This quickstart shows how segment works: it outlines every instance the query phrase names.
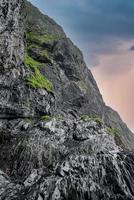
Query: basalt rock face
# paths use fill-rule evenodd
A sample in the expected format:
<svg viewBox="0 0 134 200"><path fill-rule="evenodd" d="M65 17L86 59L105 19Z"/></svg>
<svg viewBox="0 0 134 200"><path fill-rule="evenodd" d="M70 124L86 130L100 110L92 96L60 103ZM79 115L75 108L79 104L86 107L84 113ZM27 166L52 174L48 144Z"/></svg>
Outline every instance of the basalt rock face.
<svg viewBox="0 0 134 200"><path fill-rule="evenodd" d="M86 66L84 62L82 53L66 36L61 27L58 25L51 19L47 16L41 14L39 10L38 10L29 3L26 4L27 10L26 35L27 51L28 55L34 59L42 64L41 69L41 73L45 75L53 84L56 101L56 110L62 111L67 113L71 110L75 114L81 115L86 114L96 115L99 114L101 115L103 110L104 104L95 81L90 71Z"/></svg>
<svg viewBox="0 0 134 200"><path fill-rule="evenodd" d="M41 90L36 91L32 91L26 84L25 80L28 72L24 64L24 21L26 14L24 11L25 6L23 0L8 1L2 0L0 3L0 11L1 15L0 26L0 43L1 47L0 58L0 97L1 95L0 102L0 118L12 118L10 119L17 118L34 117L40 115L40 113L45 114L50 112L50 106L54 101L54 97Z"/></svg>
<svg viewBox="0 0 134 200"><path fill-rule="evenodd" d="M109 126L115 129L117 129L122 139L125 146L130 149L133 149L134 140L134 136L131 132L123 122L118 114L109 107L106 106L104 102L94 79L90 71L86 66L81 52L66 36L62 28L58 25L51 19L47 16L42 14L39 10L30 4L31 3L26 2L26 11L27 15L26 26L26 34L27 54L31 57L42 64L40 70L43 75L44 75L52 82L53 86L53 90L55 98L55 114L57 113L66 114L70 113L76 116L86 115L93 116L98 116Z"/></svg>
<svg viewBox="0 0 134 200"><path fill-rule="evenodd" d="M12 199L15 200L49 200L47 199L56 200L101 200L99 199L108 200L134 200L134 156L132 153L126 152L116 144L113 136L108 134L106 126L100 122L92 120L88 121L78 120L71 120L67 118L64 120L60 119L52 119L47 122L42 121L38 122L33 121L28 122L25 120L13 120L9 122L3 120L3 125L6 131L9 126L10 128L10 138L7 134L3 140L4 149L0 151L3 157L3 161L1 158L2 171L0 171L0 198L8 200Z"/></svg>
<svg viewBox="0 0 134 200"><path fill-rule="evenodd" d="M0 140L0 200L107 200L134 200L134 154L128 150L133 149L134 137L127 127L122 121L117 113L105 105L102 98L95 81L90 71L84 63L82 54L78 48L68 39L60 26L47 16L40 13L40 11L29 3L21 0L2 0L0 3L0 34L1 38L0 42L1 46L0 55Z"/></svg>

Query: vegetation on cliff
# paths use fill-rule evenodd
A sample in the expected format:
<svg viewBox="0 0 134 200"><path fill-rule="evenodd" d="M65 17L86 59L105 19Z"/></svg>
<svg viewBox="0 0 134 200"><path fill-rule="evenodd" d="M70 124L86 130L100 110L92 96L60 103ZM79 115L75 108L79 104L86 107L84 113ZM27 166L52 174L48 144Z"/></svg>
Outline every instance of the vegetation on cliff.
<svg viewBox="0 0 134 200"><path fill-rule="evenodd" d="M42 65L42 64L35 60L31 57L30 56L26 56L25 60L25 64L32 70L32 75L29 76L29 78L28 76L26 80L28 84L34 88L43 88L47 90L49 92L51 92L53 87L51 82L44 76L40 73L40 68Z"/></svg>

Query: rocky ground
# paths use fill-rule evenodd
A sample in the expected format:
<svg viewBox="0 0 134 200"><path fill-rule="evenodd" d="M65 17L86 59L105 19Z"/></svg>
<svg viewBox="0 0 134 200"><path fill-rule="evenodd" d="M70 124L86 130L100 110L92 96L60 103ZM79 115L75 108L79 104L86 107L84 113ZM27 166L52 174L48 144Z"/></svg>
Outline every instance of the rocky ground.
<svg viewBox="0 0 134 200"><path fill-rule="evenodd" d="M10 123L4 120L2 127L6 129L12 125L12 131L8 137L3 139L5 142L4 147L1 151L2 163L3 168L0 174L0 194L1 199L15 199L19 200L24 199L32 199L45 200L50 199L54 200L69 199L74 200L78 199L82 200L93 199L91 200L110 199L116 200L121 199L133 199L134 184L134 157L132 153L124 152L123 148L116 145L114 138L110 133L108 128L102 123L91 119L83 120L58 119L54 118L47 121L42 120L37 122L33 121L19 120L11 120ZM4 157L4 152L6 153Z"/></svg>
<svg viewBox="0 0 134 200"><path fill-rule="evenodd" d="M61 27L46 15L41 14L39 10L26 1L20 0L0 0L0 43L1 47L0 52L0 170L0 200L134 200L134 157L133 152L134 140L134 136L116 112L105 105L96 83L90 71L86 66L81 52L67 37Z"/></svg>

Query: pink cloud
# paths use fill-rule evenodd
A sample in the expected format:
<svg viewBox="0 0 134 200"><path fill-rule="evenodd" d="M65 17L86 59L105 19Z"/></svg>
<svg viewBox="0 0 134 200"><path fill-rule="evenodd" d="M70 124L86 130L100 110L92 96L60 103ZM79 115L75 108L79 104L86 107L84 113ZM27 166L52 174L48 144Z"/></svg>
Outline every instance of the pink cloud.
<svg viewBox="0 0 134 200"><path fill-rule="evenodd" d="M134 86L134 52L132 51L128 51L129 43L125 42L122 46L122 53L118 54L116 54L100 55L99 60L99 64L96 68L92 68L92 72L97 82L104 99L106 103L118 111L121 116L131 129L133 129L134 127L134 94L133 90ZM132 42L130 46L133 44Z"/></svg>

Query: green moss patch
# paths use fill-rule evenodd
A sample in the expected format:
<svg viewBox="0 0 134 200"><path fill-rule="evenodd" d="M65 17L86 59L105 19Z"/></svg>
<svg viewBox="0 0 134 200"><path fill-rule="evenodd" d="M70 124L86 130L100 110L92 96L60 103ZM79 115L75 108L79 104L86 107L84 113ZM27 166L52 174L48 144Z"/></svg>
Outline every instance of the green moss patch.
<svg viewBox="0 0 134 200"><path fill-rule="evenodd" d="M40 46L37 46L39 45L33 43L33 44L28 43L26 49L27 54L30 56L32 56L32 55L34 51L34 56L38 62L45 63L53 64L53 59L52 59L50 54L47 50Z"/></svg>
<svg viewBox="0 0 134 200"><path fill-rule="evenodd" d="M35 32L30 32L26 33L26 39L29 43L30 42L40 45L44 43L56 41L60 39L60 36L58 35L50 34L46 34L40 35L39 33Z"/></svg>
<svg viewBox="0 0 134 200"><path fill-rule="evenodd" d="M107 128L107 133L113 136L114 136L115 141L117 145L121 146L125 146L124 145L122 141L121 137L118 130L114 128L108 127Z"/></svg>
<svg viewBox="0 0 134 200"><path fill-rule="evenodd" d="M26 80L29 85L34 88L41 88L45 89L49 92L51 92L53 87L51 82L44 76L41 74L39 68L42 66L41 63L40 63L32 58L33 57L28 56L27 55L25 59L25 63L33 72L33 74L28 77L27 78Z"/></svg>
<svg viewBox="0 0 134 200"><path fill-rule="evenodd" d="M25 57L25 62L26 66L28 66L31 70L35 71L36 69L41 67L43 65L41 63L35 60L31 57L27 55Z"/></svg>
<svg viewBox="0 0 134 200"><path fill-rule="evenodd" d="M52 85L48 79L46 79L43 75L42 76L40 72L36 70L36 73L35 74L28 78L27 79L27 83L34 88L43 88L47 90L49 92L53 91L52 90Z"/></svg>
<svg viewBox="0 0 134 200"><path fill-rule="evenodd" d="M81 115L81 120L86 121L94 121L98 123L103 123L102 119L98 116L93 116L83 115L82 117Z"/></svg>
<svg viewBox="0 0 134 200"><path fill-rule="evenodd" d="M85 83L83 82L85 81L79 81L74 83L76 83L76 84L82 92L86 93L87 89L87 87Z"/></svg>
<svg viewBox="0 0 134 200"><path fill-rule="evenodd" d="M39 51L39 56L40 54L39 59L44 60L42 59L46 59L46 61L52 64L53 64L53 60L51 59L47 50L43 50Z"/></svg>
<svg viewBox="0 0 134 200"><path fill-rule="evenodd" d="M41 116L41 120L48 121L52 119L49 115L43 115L45 116Z"/></svg>

